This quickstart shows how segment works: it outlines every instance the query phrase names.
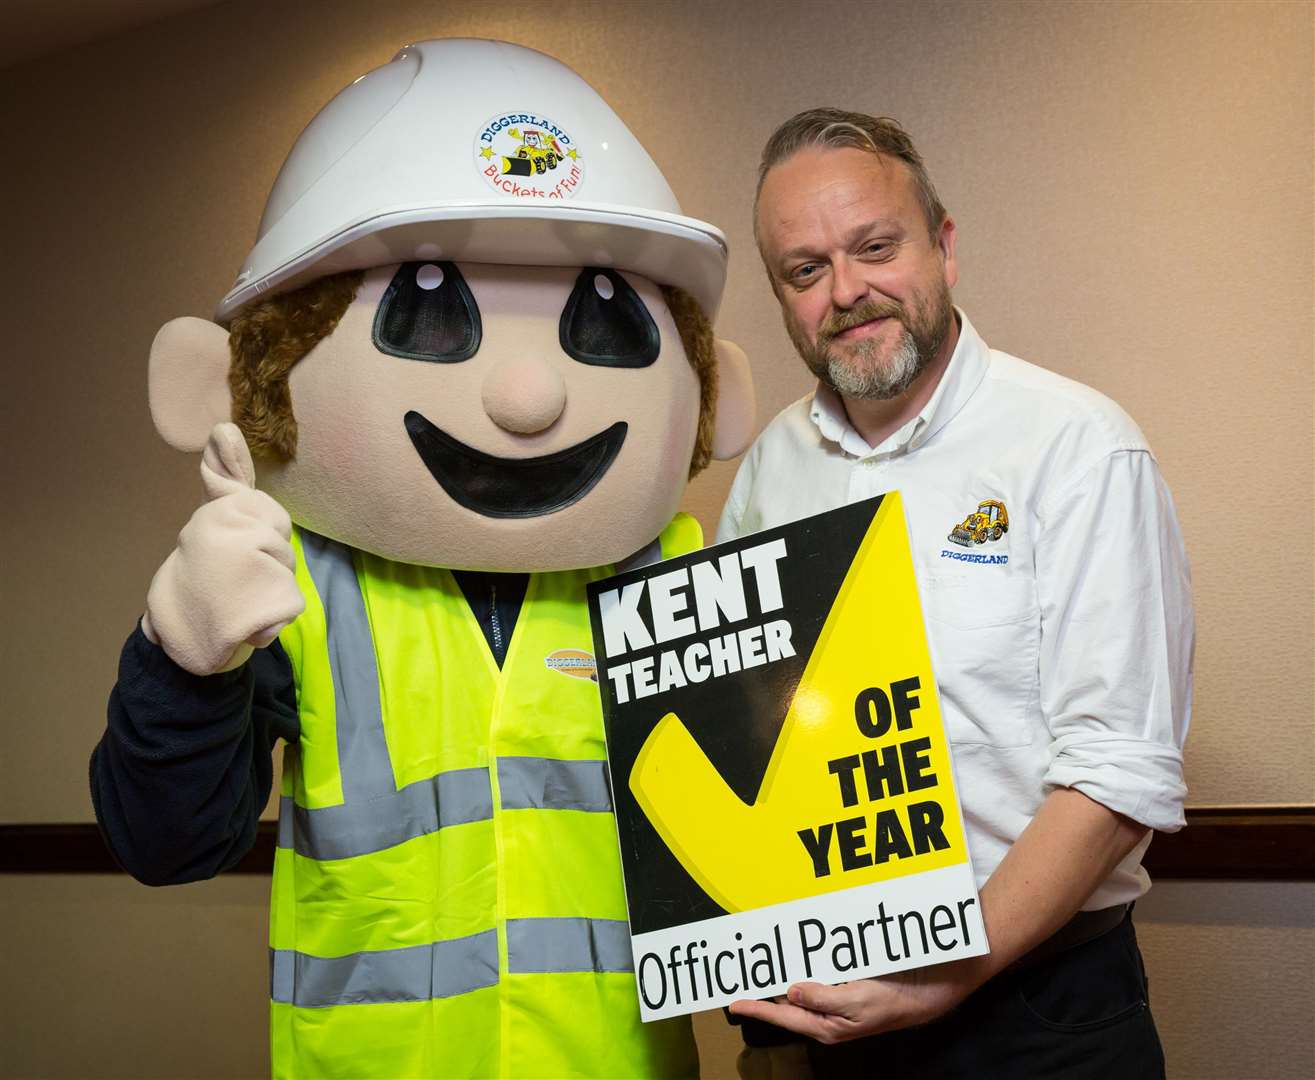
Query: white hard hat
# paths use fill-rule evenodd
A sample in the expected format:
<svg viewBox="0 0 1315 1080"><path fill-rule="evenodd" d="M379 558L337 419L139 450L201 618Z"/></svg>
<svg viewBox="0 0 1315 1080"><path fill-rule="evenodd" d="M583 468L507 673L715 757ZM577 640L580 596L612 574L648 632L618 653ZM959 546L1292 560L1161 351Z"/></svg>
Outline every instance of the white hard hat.
<svg viewBox="0 0 1315 1080"><path fill-rule="evenodd" d="M715 317L725 283L727 251L724 235L708 223L685 217L658 167L616 114L588 84L559 61L523 46L475 38L423 41L403 48L391 62L357 79L325 106L302 132L273 184L254 248L215 316L221 324L262 294L287 290L326 274L396 262L438 259L528 265L605 266L631 270L662 284L679 286L696 298L710 319Z"/></svg>

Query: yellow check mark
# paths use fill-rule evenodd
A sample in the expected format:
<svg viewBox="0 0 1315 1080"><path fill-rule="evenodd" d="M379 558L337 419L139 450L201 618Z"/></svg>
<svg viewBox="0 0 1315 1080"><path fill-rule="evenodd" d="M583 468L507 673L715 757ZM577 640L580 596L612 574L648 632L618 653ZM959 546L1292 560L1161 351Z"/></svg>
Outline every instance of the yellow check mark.
<svg viewBox="0 0 1315 1080"><path fill-rule="evenodd" d="M646 739L630 773L629 788L652 825L692 878L723 910L734 912L963 862L966 854L900 498L893 492L882 502L855 557L799 683L754 803L746 804L728 786L675 713L666 714ZM901 811L931 798L941 804L948 848L845 870L833 850L830 872L820 878L799 831L867 814L868 845L874 843L873 803L845 806L828 762L915 736L930 736L929 767L939 781L935 788L880 799L879 809ZM855 700L862 691L914 676L921 680L914 731L892 731L878 740L864 736L855 721Z"/></svg>

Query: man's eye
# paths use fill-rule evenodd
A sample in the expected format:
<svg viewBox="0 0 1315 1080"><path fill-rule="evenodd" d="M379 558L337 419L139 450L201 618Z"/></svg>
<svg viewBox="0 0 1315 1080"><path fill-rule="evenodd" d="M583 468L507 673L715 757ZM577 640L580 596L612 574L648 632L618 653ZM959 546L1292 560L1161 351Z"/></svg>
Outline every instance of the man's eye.
<svg viewBox="0 0 1315 1080"><path fill-rule="evenodd" d="M620 273L609 269L583 268L577 279L559 320L559 339L562 349L575 360L591 365L629 368L648 366L656 360L660 349L660 335L651 315L641 299Z"/></svg>
<svg viewBox="0 0 1315 1080"><path fill-rule="evenodd" d="M474 355L481 343L482 329L478 307L457 266L453 262L430 263L413 262L401 265L385 291L378 307L373 327L373 342L385 354L411 359L444 363L461 362Z"/></svg>
<svg viewBox="0 0 1315 1080"><path fill-rule="evenodd" d="M798 282L806 281L816 276L819 268L816 264L805 264L793 269L790 273L791 280Z"/></svg>

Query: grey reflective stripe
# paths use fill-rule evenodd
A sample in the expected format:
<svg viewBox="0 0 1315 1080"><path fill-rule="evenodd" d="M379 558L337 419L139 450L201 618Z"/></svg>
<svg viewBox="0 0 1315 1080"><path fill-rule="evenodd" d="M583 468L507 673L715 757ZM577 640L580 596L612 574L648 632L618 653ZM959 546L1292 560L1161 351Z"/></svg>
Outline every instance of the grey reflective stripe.
<svg viewBox="0 0 1315 1080"><path fill-rule="evenodd" d="M450 997L498 984L498 952L496 931L488 930L468 937L393 950L361 952L341 957L323 958L288 950L271 950L271 996L274 1001L304 1007L419 1001Z"/></svg>
<svg viewBox="0 0 1315 1080"><path fill-rule="evenodd" d="M578 761L531 757L501 757L498 761L498 774L502 809L539 809L611 812L613 808L605 761Z"/></svg>
<svg viewBox="0 0 1315 1080"><path fill-rule="evenodd" d="M294 814L296 809L295 800L288 796L281 796L279 804L277 843L277 848L294 848Z"/></svg>
<svg viewBox="0 0 1315 1080"><path fill-rule="evenodd" d="M291 951L270 949L271 985L270 993L272 1001L289 1004L293 998L295 962L295 954Z"/></svg>
<svg viewBox="0 0 1315 1080"><path fill-rule="evenodd" d="M627 972L633 971L633 958L627 921L575 918L509 919L507 923L508 970L513 973Z"/></svg>
<svg viewBox="0 0 1315 1080"><path fill-rule="evenodd" d="M325 614L327 648L334 687L339 767L345 803L393 792L396 786L386 743L380 704L378 674L373 641L350 548L308 531L300 531L306 566L313 580Z"/></svg>
<svg viewBox="0 0 1315 1080"><path fill-rule="evenodd" d="M492 816L492 796L487 768L456 769L397 789L383 726L375 649L351 548L301 529L303 556L325 613L327 649L334 689L338 756L344 804L307 810L288 798L281 799L278 845L319 860L348 858L383 850L447 826L488 819Z"/></svg>
<svg viewBox="0 0 1315 1080"><path fill-rule="evenodd" d="M320 860L348 858L380 851L450 826L492 818L492 796L487 768L474 768L449 771L364 803L312 809L297 806L290 797L281 798L278 846L294 848L298 854Z"/></svg>

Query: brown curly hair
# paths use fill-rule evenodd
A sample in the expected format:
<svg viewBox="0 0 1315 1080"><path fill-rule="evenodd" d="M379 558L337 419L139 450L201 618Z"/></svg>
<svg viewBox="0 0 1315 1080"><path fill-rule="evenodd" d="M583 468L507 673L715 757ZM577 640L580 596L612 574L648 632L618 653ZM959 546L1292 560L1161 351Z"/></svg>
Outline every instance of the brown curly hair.
<svg viewBox="0 0 1315 1080"><path fill-rule="evenodd" d="M331 334L355 297L364 276L360 270L325 276L299 289L264 299L243 310L231 323L229 385L232 398L232 418L242 432L253 454L286 462L296 456L297 428L288 382L291 369L321 340ZM660 287L675 322L686 354L700 381L700 420L689 472L691 478L704 469L711 458L717 388L713 327L695 298L675 286Z"/></svg>
<svg viewBox="0 0 1315 1080"><path fill-rule="evenodd" d="M288 461L296 455L297 429L288 383L290 371L321 340L331 334L354 298L363 278L363 272L355 271L326 276L296 290L267 298L243 310L231 323L229 339L230 357L229 385L232 398L232 418L242 432L253 454Z"/></svg>

